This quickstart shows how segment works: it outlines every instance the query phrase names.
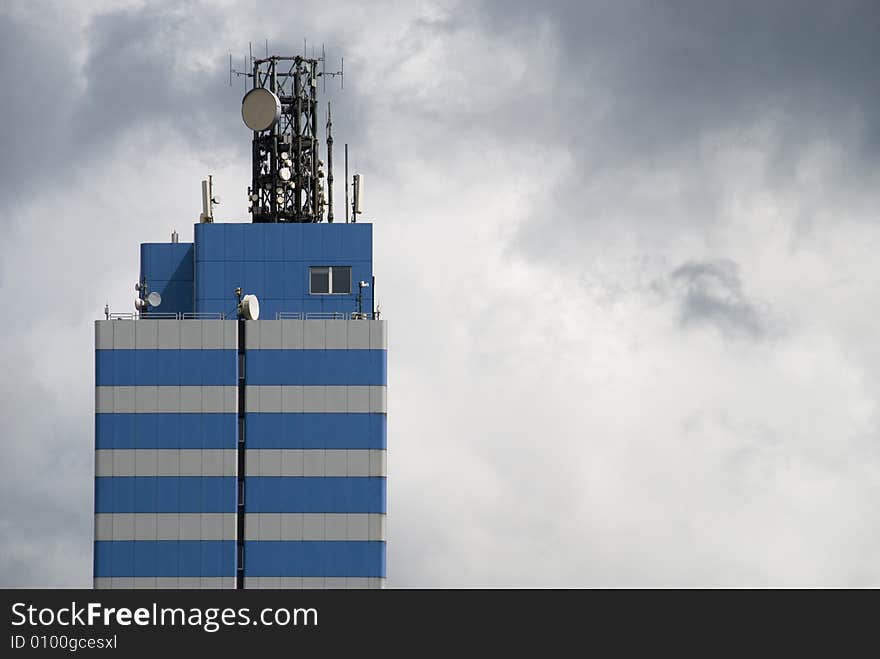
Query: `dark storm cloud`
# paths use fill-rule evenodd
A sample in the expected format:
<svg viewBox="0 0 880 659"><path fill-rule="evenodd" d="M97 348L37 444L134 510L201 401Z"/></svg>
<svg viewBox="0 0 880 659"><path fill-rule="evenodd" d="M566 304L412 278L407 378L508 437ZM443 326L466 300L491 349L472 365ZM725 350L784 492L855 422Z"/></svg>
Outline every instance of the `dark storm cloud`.
<svg viewBox="0 0 880 659"><path fill-rule="evenodd" d="M712 157L730 146L757 144L769 162L763 177L770 188L785 185L794 174L801 155L818 140L829 140L847 147L852 169L841 173L835 185L842 189L861 184L853 169L876 167L880 135L880 81L874 66L880 59L880 5L873 2L683 2L547 3L483 2L480 14L486 30L517 30L546 22L554 28L554 39L533 46L548 53L542 64L553 84L542 104L514 108L530 129L525 134L536 148L549 142L572 157L570 172L550 194L549 211L525 222L517 242L520 253L539 259L572 241L587 242L606 200L597 196L612 181L629 181L630 189L658 174L682 175L675 196L658 209L642 208L624 184L614 191L626 223L635 225L649 241L666 232L716 221L718 190L728 172L712 179ZM663 217L663 227L650 227L656 217ZM758 125L764 128L757 137L750 131Z"/></svg>
<svg viewBox="0 0 880 659"><path fill-rule="evenodd" d="M763 334L764 328L758 311L745 295L736 264L728 259L712 262L692 262L683 264L674 270L670 275L673 285L680 290L680 320L683 326L700 325L713 325L727 335L745 335L755 338Z"/></svg>

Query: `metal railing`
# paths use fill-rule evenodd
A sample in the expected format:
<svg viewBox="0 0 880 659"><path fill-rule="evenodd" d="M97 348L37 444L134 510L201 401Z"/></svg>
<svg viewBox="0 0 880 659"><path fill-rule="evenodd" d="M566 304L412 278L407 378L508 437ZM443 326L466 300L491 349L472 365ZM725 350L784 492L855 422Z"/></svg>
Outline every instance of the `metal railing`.
<svg viewBox="0 0 880 659"><path fill-rule="evenodd" d="M221 312L143 312L139 313L135 312L129 313L108 313L105 319L112 320L144 320L151 319L155 320L159 319L166 320L225 320L225 315Z"/></svg>
<svg viewBox="0 0 880 659"><path fill-rule="evenodd" d="M368 312L282 312L276 312L276 320L373 320L378 319L379 315Z"/></svg>

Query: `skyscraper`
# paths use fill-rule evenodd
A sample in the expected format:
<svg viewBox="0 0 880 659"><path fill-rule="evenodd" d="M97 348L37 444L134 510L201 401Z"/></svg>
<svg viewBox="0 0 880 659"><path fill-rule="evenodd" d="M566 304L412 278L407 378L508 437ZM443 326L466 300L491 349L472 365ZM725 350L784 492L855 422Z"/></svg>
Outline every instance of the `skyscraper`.
<svg viewBox="0 0 880 659"><path fill-rule="evenodd" d="M254 61L254 89L269 91L279 107L273 123L253 130L255 160L267 157L269 164L255 164L250 196L254 223L213 223L209 190L201 222L195 226L193 243L142 243L137 314L111 314L96 323L96 418L94 586L98 588L225 588L382 587L385 576L387 326L375 313L371 223L323 223L323 189L315 134L303 135L302 123L284 120L285 113L315 112L315 84L295 85L297 75L314 81L318 60L273 57ZM259 67L284 63L291 79L287 89L279 72L267 79ZM256 195L253 191L277 187L277 196Z"/></svg>

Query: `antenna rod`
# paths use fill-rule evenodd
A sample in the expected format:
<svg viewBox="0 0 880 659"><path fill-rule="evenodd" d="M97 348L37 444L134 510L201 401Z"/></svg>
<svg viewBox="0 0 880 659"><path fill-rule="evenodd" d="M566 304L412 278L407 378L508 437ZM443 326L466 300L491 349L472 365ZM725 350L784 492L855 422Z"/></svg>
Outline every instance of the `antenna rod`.
<svg viewBox="0 0 880 659"><path fill-rule="evenodd" d="M330 103L328 100L328 109L326 131L327 129L327 136L326 140L327 146L328 173L327 177L328 191L328 222L332 223L334 219L333 206L333 171L332 148L333 144L332 131L332 120Z"/></svg>
<svg viewBox="0 0 880 659"><path fill-rule="evenodd" d="M346 142L345 147L345 201L346 219L346 223L349 223L349 190L348 167L348 145Z"/></svg>

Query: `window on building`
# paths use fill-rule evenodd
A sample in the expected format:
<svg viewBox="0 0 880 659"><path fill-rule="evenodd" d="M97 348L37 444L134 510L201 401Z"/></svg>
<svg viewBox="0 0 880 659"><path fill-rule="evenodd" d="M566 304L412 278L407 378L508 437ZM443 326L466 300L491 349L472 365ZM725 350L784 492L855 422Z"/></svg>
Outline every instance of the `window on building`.
<svg viewBox="0 0 880 659"><path fill-rule="evenodd" d="M310 294L351 294L351 266L312 266L310 269Z"/></svg>

